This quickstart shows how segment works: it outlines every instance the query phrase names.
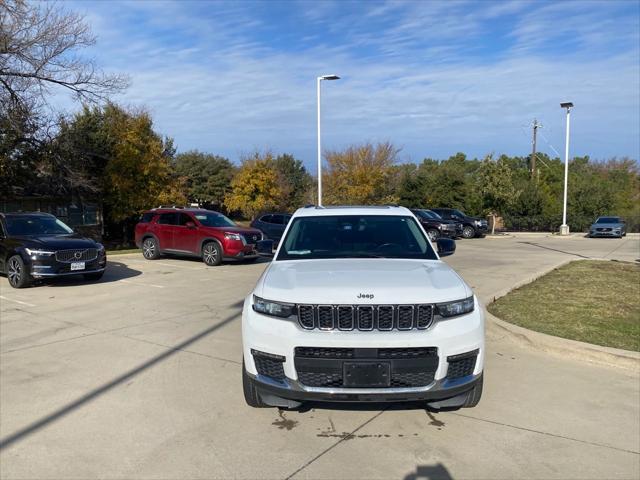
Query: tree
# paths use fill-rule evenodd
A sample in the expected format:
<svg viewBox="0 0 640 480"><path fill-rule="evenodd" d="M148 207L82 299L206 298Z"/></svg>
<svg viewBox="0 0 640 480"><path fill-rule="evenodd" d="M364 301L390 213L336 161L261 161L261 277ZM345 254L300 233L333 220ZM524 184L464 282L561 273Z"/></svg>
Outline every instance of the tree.
<svg viewBox="0 0 640 480"><path fill-rule="evenodd" d="M399 150L390 143L380 143L375 146L370 143L351 146L342 151L330 151L325 154L328 166L323 175L324 196L323 202L327 204L350 204L363 205L393 203L397 203L398 197L393 189L393 184L390 180L393 173L392 168L396 161Z"/></svg>
<svg viewBox="0 0 640 480"><path fill-rule="evenodd" d="M308 202L310 194L312 179L301 161L296 159L291 154L280 154L274 160L274 167L278 173L281 184L281 189L285 197L281 200L282 207L286 210L292 210L303 205Z"/></svg>
<svg viewBox="0 0 640 480"><path fill-rule="evenodd" d="M60 87L72 92L76 97L84 101L105 100L108 95L119 91L126 87L127 79L120 75L107 75L100 71L92 61L78 56L78 51L95 43L95 38L81 15L65 11L54 3L43 3L30 4L23 0L3 0L0 4L0 83L3 87L0 91L0 102L4 108L19 105L23 108L31 108L40 106L46 102L45 98L53 87Z"/></svg>
<svg viewBox="0 0 640 480"><path fill-rule="evenodd" d="M251 156L243 159L241 166L231 183L231 190L226 194L224 204L230 211L239 211L247 218L252 218L264 211L280 209L285 194L283 190L282 183L275 165L273 156L269 153L264 154L256 153Z"/></svg>
<svg viewBox="0 0 640 480"><path fill-rule="evenodd" d="M476 177L478 188L483 197L483 203L484 209L488 212L502 214L508 205L516 199L518 193L515 188L513 181L512 171L508 164L502 159L494 160L489 154L481 164Z"/></svg>
<svg viewBox="0 0 640 480"><path fill-rule="evenodd" d="M186 195L190 201L212 205L218 207L222 206L226 195L231 187L231 181L236 171L234 166L228 159L218 156L193 150L177 155L174 163L177 174L185 179Z"/></svg>

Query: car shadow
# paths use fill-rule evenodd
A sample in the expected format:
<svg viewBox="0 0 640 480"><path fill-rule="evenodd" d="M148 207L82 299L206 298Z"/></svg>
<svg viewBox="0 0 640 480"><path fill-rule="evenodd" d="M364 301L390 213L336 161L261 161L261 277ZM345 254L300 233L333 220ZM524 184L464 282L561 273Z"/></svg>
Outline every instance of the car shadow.
<svg viewBox="0 0 640 480"><path fill-rule="evenodd" d="M428 406L425 401L391 402L369 402L365 403L337 402L318 402L311 401L303 403L298 407L290 409L300 413L306 413L315 410L330 410L353 411L396 411L419 410L436 413L443 412L457 411L459 408L433 408Z"/></svg>
<svg viewBox="0 0 640 480"><path fill-rule="evenodd" d="M433 465L418 465L415 471L405 476L403 480L454 480L447 468L442 463L438 463Z"/></svg>
<svg viewBox="0 0 640 480"><path fill-rule="evenodd" d="M272 258L260 256L254 260L249 261L243 260L224 259L221 266L244 266L253 264L266 263L271 262ZM203 264L203 260L199 257L193 256L187 256L175 255L163 253L160 259L164 258L169 259L200 264ZM217 268L215 267L209 267L212 268Z"/></svg>
<svg viewBox="0 0 640 480"><path fill-rule="evenodd" d="M52 287L69 287L88 284L95 284L110 283L138 276L142 274L140 270L133 269L127 265L121 262L108 260L106 269L103 277L99 280L87 280L82 275L47 279L37 281L34 285L40 285Z"/></svg>

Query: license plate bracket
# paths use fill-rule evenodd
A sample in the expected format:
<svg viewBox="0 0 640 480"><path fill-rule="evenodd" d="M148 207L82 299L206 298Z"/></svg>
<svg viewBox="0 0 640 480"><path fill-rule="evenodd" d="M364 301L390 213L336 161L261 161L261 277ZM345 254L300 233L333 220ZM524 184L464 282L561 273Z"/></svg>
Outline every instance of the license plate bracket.
<svg viewBox="0 0 640 480"><path fill-rule="evenodd" d="M390 387L390 362L344 362L343 367L343 383L345 387L371 388L382 387Z"/></svg>
<svg viewBox="0 0 640 480"><path fill-rule="evenodd" d="M70 266L70 270L73 271L84 270L85 268L85 262L72 262Z"/></svg>

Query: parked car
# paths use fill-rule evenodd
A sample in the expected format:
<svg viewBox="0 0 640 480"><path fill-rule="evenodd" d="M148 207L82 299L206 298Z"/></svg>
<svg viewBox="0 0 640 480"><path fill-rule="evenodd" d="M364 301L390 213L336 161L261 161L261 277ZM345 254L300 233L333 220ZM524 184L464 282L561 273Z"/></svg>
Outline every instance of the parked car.
<svg viewBox="0 0 640 480"><path fill-rule="evenodd" d="M441 216L444 219L457 221L463 224L463 230L462 234L463 238L469 238L480 237L487 233L488 229L488 224L486 219L469 216L457 209L445 208L431 208L430 210Z"/></svg>
<svg viewBox="0 0 640 480"><path fill-rule="evenodd" d="M598 217L594 223L590 226L589 233L589 237L616 237L621 238L626 235L626 222L621 217L613 216L606 216Z"/></svg>
<svg viewBox="0 0 640 480"><path fill-rule="evenodd" d="M163 207L144 212L135 229L135 241L146 259L153 260L164 254L172 254L201 257L208 266L218 266L225 259L252 261L258 258L256 243L262 239L262 234L259 230L241 227L225 216L217 212L203 209L173 207L167 208Z"/></svg>
<svg viewBox="0 0 640 480"><path fill-rule="evenodd" d="M266 239L271 239L278 243L281 238L286 226L291 218L291 214L279 213L268 213L259 216L251 223L251 227L260 230L265 238Z"/></svg>
<svg viewBox="0 0 640 480"><path fill-rule="evenodd" d="M102 277L106 267L106 254L103 245L76 233L68 226L51 214L35 212L33 213L0 213L0 272L6 275L11 286L15 288L25 288L35 280L58 277L83 275L87 280L97 280Z"/></svg>
<svg viewBox="0 0 640 480"><path fill-rule="evenodd" d="M455 252L455 240L443 238L436 240L437 251L427 239L426 232L407 208L394 206L375 207L309 207L300 209L293 215L273 260L245 300L242 317L243 363L243 387L246 403L253 407L273 406L295 408L305 401L371 402L376 401L422 401L434 408L474 407L481 398L483 381L483 362L485 354L483 308L469 286L440 258ZM273 241L265 240L259 244L259 251L270 252Z"/></svg>
<svg viewBox="0 0 640 480"><path fill-rule="evenodd" d="M421 209L413 209L412 212L418 219L427 233L431 241L434 241L441 237L454 238L462 236L463 231L463 227L462 223L452 220L445 220L437 214L429 210Z"/></svg>

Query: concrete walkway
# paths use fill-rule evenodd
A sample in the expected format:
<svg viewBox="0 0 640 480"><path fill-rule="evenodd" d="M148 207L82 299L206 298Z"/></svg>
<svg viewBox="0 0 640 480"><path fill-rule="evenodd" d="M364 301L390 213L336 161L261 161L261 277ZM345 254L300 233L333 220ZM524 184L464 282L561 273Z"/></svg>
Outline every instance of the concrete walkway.
<svg viewBox="0 0 640 480"><path fill-rule="evenodd" d="M637 479L640 475L640 372L597 366L577 360L552 356L522 346L496 329L489 328L485 394L478 408L433 414L415 405L354 406L316 405L303 412L281 412L275 409L253 410L244 405L241 388L240 303L263 269L265 264L236 265L208 268L198 261L165 259L149 263L137 255L113 256L108 275L98 284L64 282L20 291L10 290L5 278L0 278L0 478L365 478L450 479L478 478ZM639 238L617 239L517 237L458 241L458 252L447 260L472 285L483 301L568 259L588 257L636 261L640 256Z"/></svg>

